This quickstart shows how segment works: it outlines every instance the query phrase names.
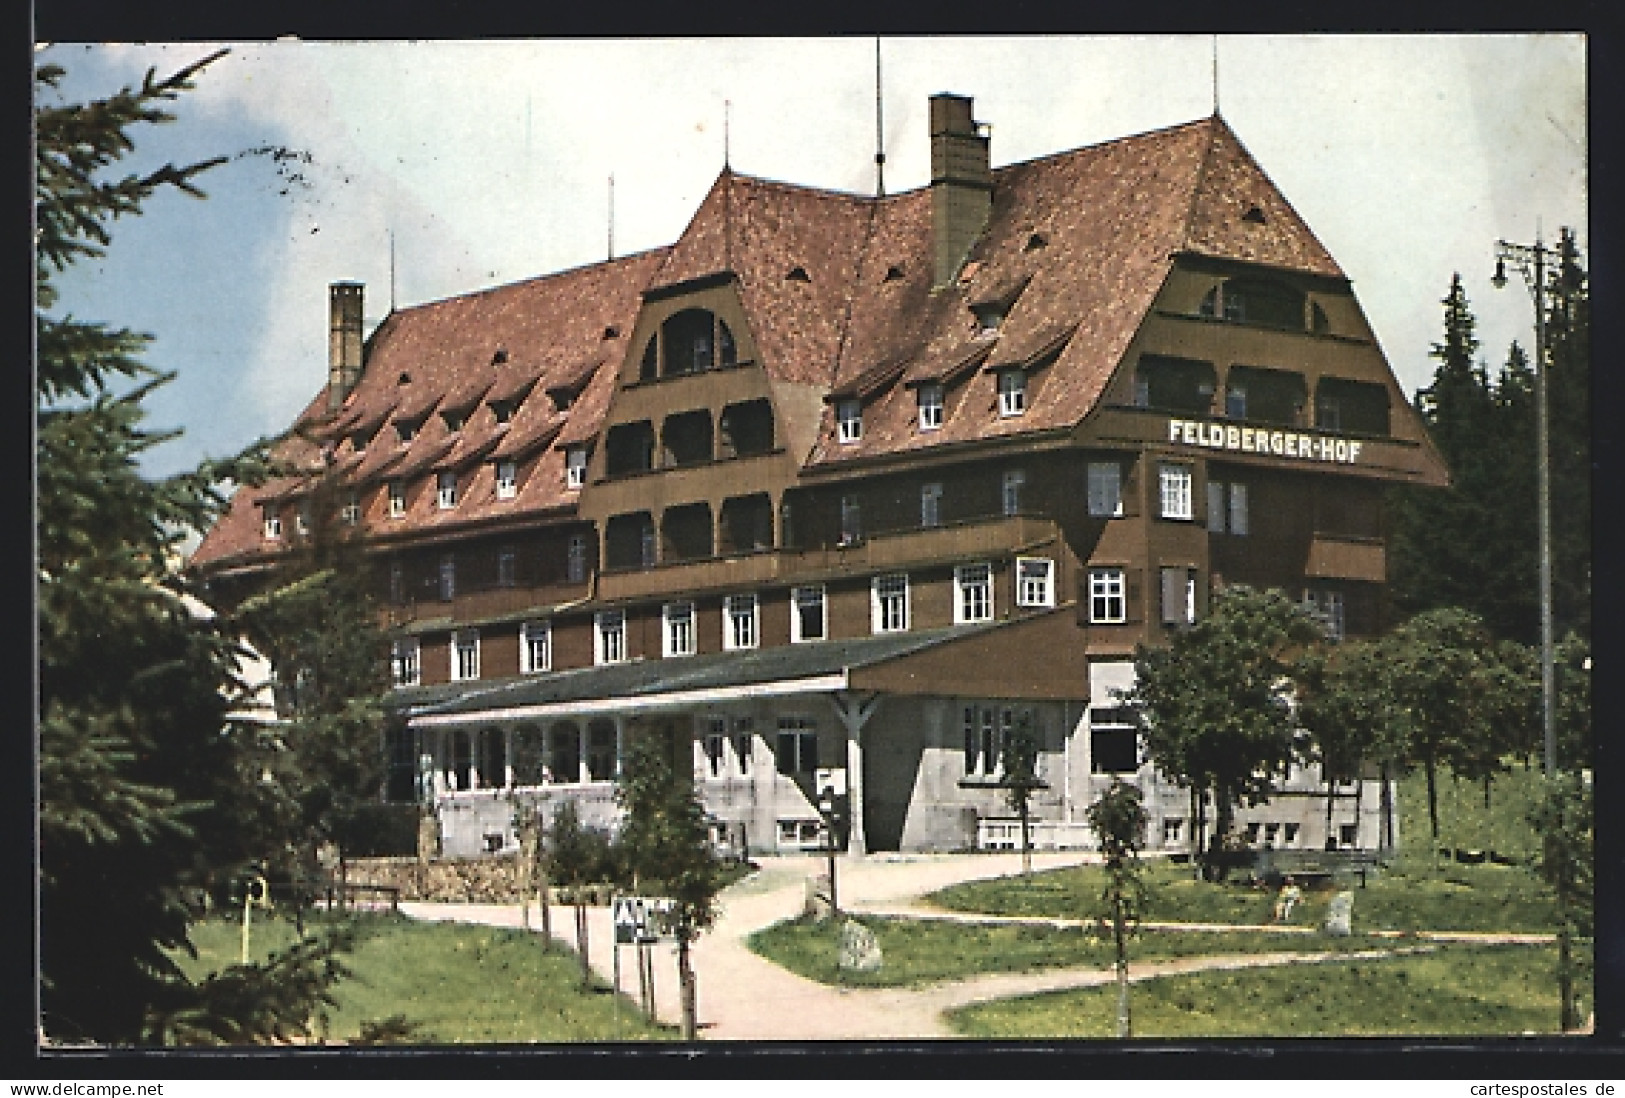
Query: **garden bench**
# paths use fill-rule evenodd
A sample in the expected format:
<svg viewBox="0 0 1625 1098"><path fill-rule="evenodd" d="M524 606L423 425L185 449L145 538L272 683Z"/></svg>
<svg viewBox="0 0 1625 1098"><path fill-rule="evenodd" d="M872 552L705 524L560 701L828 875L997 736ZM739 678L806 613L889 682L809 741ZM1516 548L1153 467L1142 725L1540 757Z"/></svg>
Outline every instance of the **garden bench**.
<svg viewBox="0 0 1625 1098"><path fill-rule="evenodd" d="M1255 872L1266 880L1290 876L1307 885L1331 882L1339 874L1358 873L1362 889L1366 886L1367 874L1377 868L1379 863L1377 852L1369 850L1324 850L1272 849L1256 851Z"/></svg>

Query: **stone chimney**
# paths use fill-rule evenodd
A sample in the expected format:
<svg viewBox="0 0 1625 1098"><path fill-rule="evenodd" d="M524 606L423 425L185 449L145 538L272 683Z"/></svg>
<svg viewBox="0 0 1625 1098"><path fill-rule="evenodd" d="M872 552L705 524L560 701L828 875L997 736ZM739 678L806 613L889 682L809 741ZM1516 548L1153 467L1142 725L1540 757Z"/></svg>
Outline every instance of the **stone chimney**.
<svg viewBox="0 0 1625 1098"><path fill-rule="evenodd" d="M335 282L330 287L330 325L328 407L329 411L337 410L360 379L363 363L363 284L355 282Z"/></svg>
<svg viewBox="0 0 1625 1098"><path fill-rule="evenodd" d="M972 118L972 98L943 92L930 98L932 211L933 217L934 287L945 287L954 281L968 252L985 225L991 207L992 193L989 138Z"/></svg>

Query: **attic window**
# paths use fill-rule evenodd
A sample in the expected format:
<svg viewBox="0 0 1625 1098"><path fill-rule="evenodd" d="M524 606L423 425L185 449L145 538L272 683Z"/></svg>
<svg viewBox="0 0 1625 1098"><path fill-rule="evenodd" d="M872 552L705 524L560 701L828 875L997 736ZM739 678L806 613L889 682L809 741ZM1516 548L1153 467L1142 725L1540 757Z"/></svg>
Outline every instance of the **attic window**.
<svg viewBox="0 0 1625 1098"><path fill-rule="evenodd" d="M511 420L514 410L514 402L510 400L497 400L490 403L494 420L498 424L506 424Z"/></svg>
<svg viewBox="0 0 1625 1098"><path fill-rule="evenodd" d="M609 325L604 328L602 336L604 340L614 339L619 337L620 331L618 327L614 325Z"/></svg>
<svg viewBox="0 0 1625 1098"><path fill-rule="evenodd" d="M1258 205L1254 204L1249 206L1245 213L1241 216L1243 221L1259 224L1264 224L1266 219L1262 210Z"/></svg>
<svg viewBox="0 0 1625 1098"><path fill-rule="evenodd" d="M411 442L415 437L421 424L421 420L399 420L395 425L399 441L403 443Z"/></svg>
<svg viewBox="0 0 1625 1098"><path fill-rule="evenodd" d="M412 381L410 374L404 371L399 374L397 381L397 384L402 385L408 384Z"/></svg>
<svg viewBox="0 0 1625 1098"><path fill-rule="evenodd" d="M1047 236L1040 232L1034 232L1029 236L1023 250L1029 252L1047 246L1048 242Z"/></svg>
<svg viewBox="0 0 1625 1098"><path fill-rule="evenodd" d="M786 274L786 280L806 283L810 283L810 276L803 266L796 266Z"/></svg>
<svg viewBox="0 0 1625 1098"><path fill-rule="evenodd" d="M976 321L979 337L988 337L996 335L1004 319L1005 310L1003 306L990 304L972 306Z"/></svg>
<svg viewBox="0 0 1625 1098"><path fill-rule="evenodd" d="M890 282L904 279L904 272L901 267L895 265L889 266L883 279L884 282Z"/></svg>
<svg viewBox="0 0 1625 1098"><path fill-rule="evenodd" d="M461 412L448 412L443 413L442 417L449 432L455 432L460 431L465 421L465 415Z"/></svg>
<svg viewBox="0 0 1625 1098"><path fill-rule="evenodd" d="M492 364L498 364L506 363L509 357L507 348L499 346L495 351L492 358Z"/></svg>

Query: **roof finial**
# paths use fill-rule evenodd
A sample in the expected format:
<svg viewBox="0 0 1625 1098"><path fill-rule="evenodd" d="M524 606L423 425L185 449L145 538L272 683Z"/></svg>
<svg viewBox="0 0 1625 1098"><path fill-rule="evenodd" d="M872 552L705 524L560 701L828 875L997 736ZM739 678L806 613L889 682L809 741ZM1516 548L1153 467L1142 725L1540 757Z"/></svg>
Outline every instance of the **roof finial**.
<svg viewBox="0 0 1625 1098"><path fill-rule="evenodd" d="M875 41L875 86L876 108L876 148L875 157L877 197L884 197L884 171L885 155L883 145L883 107L881 61L881 38L877 35Z"/></svg>
<svg viewBox="0 0 1625 1098"><path fill-rule="evenodd" d="M1218 42L1216 33L1212 37L1212 113L1216 118L1220 113L1219 74Z"/></svg>

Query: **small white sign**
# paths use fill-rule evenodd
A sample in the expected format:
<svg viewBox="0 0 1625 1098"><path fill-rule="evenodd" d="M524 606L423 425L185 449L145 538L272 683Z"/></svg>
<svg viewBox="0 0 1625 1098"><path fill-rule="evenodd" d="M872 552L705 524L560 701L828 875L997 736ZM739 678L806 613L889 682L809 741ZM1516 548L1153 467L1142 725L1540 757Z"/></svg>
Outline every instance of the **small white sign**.
<svg viewBox="0 0 1625 1098"><path fill-rule="evenodd" d="M669 934L669 916L674 906L670 898L621 896L612 899L612 920L617 944L624 944L644 940L650 940Z"/></svg>

